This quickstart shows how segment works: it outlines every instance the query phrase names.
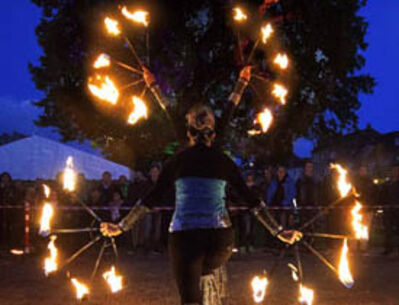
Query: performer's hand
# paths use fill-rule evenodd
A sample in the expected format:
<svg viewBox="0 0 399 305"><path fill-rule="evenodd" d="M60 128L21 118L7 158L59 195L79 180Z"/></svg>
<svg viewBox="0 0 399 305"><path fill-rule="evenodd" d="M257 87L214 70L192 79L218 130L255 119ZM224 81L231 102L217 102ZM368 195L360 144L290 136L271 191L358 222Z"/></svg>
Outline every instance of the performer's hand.
<svg viewBox="0 0 399 305"><path fill-rule="evenodd" d="M248 66L250 65L246 66L240 71L239 77L244 79L249 82L251 78L251 72L252 66Z"/></svg>
<svg viewBox="0 0 399 305"><path fill-rule="evenodd" d="M100 226L100 230L103 235L103 236L110 237L117 236L123 233L119 226L116 224L108 222L102 222Z"/></svg>
<svg viewBox="0 0 399 305"><path fill-rule="evenodd" d="M147 68L143 66L143 77L145 82L148 87L149 87L156 81L154 76Z"/></svg>
<svg viewBox="0 0 399 305"><path fill-rule="evenodd" d="M277 235L277 236L282 242L287 243L292 245L293 244L301 239L303 235L301 232L294 230L286 230Z"/></svg>

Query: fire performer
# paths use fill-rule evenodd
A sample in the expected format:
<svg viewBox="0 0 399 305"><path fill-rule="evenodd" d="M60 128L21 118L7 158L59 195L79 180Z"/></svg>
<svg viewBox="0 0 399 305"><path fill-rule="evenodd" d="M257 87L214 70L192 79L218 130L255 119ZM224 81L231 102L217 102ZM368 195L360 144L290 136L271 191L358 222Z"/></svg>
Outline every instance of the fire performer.
<svg viewBox="0 0 399 305"><path fill-rule="evenodd" d="M225 187L229 183L248 204L254 214L271 233L282 241L291 244L301 238L301 233L294 231L285 231L275 226L271 221L260 212L265 206L247 187L242 177L239 169L232 160L213 145L216 136L215 127L215 117L210 107L203 105L197 105L190 109L186 116L188 129L187 134L190 146L167 161L154 188L132 208L130 212L119 224L107 223L101 223L101 231L106 236L116 236L130 229L141 217L150 212L153 204L159 201L164 193L174 186L176 196L175 211L169 229L169 253L181 300L182 305L220 305L220 292L213 273L217 269L227 262L232 253L234 236L225 201ZM250 68L244 68L240 81L230 99L233 105L238 104L242 92L250 77ZM157 89L152 85L152 89L155 94ZM147 77L151 76L147 70ZM151 85L147 78L146 82Z"/></svg>

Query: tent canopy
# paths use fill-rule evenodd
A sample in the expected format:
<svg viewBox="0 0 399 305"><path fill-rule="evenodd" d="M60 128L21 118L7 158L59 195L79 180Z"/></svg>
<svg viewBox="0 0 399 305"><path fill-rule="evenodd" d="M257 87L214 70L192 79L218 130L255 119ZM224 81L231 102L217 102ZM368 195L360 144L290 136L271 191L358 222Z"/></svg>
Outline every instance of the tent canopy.
<svg viewBox="0 0 399 305"><path fill-rule="evenodd" d="M109 171L114 178L124 175L129 178L131 176L131 172L129 168L107 160L101 157L82 151L61 143L38 136L32 136L0 146L0 172L9 172L14 179L28 180L43 179L54 179L58 173L64 169L68 157L71 156L74 162L74 167L76 171L85 175L87 179L100 179L104 171Z"/></svg>

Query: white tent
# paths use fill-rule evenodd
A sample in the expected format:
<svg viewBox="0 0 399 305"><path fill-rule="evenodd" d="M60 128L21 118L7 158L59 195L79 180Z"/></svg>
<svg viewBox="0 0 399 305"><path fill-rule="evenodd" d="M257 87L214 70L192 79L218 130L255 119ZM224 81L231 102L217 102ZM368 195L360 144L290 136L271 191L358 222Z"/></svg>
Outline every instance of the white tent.
<svg viewBox="0 0 399 305"><path fill-rule="evenodd" d="M100 179L104 171L109 171L115 179L123 174L129 178L131 173L129 168L107 160L101 157L82 151L61 143L38 136L33 136L0 146L0 172L9 172L14 179L31 180L38 178L45 179L54 179L57 173L64 169L66 161L69 156L73 158L76 171L85 175L87 179Z"/></svg>

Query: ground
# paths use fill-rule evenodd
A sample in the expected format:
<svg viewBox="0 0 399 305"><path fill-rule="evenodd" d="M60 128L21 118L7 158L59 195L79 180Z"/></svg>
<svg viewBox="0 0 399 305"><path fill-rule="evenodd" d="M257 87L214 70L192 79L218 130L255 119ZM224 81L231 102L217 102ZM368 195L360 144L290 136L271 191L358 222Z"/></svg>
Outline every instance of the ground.
<svg viewBox="0 0 399 305"><path fill-rule="evenodd" d="M352 289L346 289L329 270L310 254L302 253L305 280L308 285L315 289L316 297L314 305L399 305L399 258L374 255L359 255L351 256L350 260L356 282ZM76 276L83 280L88 278L95 260L95 248L91 254L87 253L66 270L48 278L44 277L41 267L42 256L16 257L9 256L0 258L0 305L65 305L76 304L71 285L67 279L67 275ZM177 292L171 274L166 256L150 256L146 258L141 256L122 256L117 269L125 275L126 288L117 295L109 295L100 274L98 274L92 285L90 298L83 303L89 305L179 305ZM271 269L278 257L265 253L258 253L242 257L235 257L228 263L229 281L229 298L225 301L227 305L244 305L255 304L251 301L249 283L252 276ZM291 256L282 261L274 276L268 293L267 300L262 304L289 305L295 304L297 288L291 278L287 263L295 261ZM107 254L100 269L101 273L112 260L112 256ZM329 258L335 263L337 258Z"/></svg>

